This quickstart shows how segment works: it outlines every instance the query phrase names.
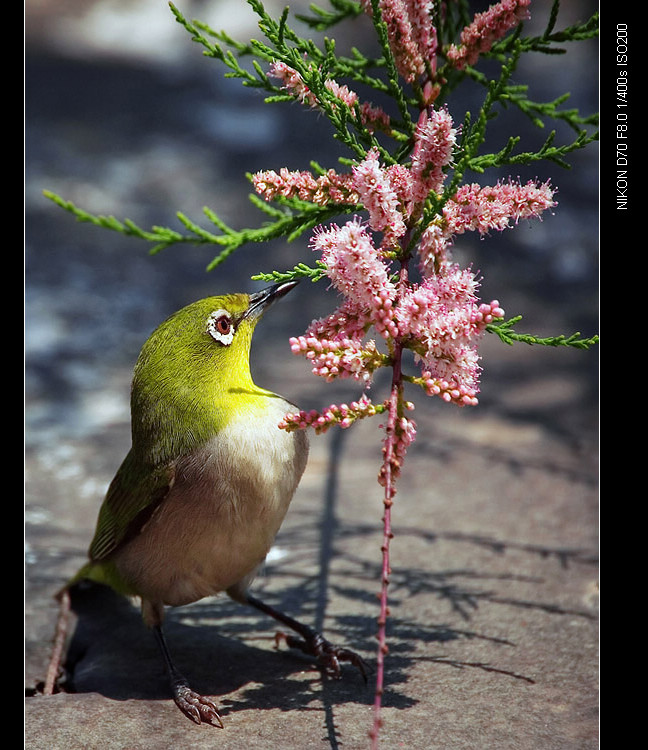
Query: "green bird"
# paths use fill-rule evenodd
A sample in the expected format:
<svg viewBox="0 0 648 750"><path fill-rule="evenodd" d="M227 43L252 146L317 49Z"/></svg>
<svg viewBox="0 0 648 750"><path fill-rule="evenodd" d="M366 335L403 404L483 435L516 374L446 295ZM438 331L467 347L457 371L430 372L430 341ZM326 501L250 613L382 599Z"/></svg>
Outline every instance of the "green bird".
<svg viewBox="0 0 648 750"><path fill-rule="evenodd" d="M165 605L181 606L224 591L237 602L254 606L295 631L301 637L287 636L286 643L318 658L328 671L339 677L341 660L354 663L365 677L363 662L354 652L333 646L316 631L263 603L247 591L272 545L307 463L308 439L303 429L290 433L278 428L279 421L295 407L280 396L255 385L250 374L249 355L254 328L268 307L291 290L298 282L287 282L253 294L234 294L210 297L184 307L161 324L144 344L135 367L131 393L132 446L110 485L102 505L87 562L65 588L85 578L107 585L125 596L140 596L144 623L152 629L160 646L175 703L192 721L223 727L217 708L210 699L195 692L173 664L162 629Z"/></svg>

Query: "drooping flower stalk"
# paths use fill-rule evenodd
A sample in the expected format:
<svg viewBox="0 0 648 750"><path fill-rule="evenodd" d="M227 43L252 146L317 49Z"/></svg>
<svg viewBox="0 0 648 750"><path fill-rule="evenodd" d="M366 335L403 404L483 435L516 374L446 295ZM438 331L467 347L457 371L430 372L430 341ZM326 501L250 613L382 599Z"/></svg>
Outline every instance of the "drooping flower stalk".
<svg viewBox="0 0 648 750"><path fill-rule="evenodd" d="M379 597L379 614L377 619L378 629L377 633L378 647L376 659L376 684L373 709L374 715L370 736L373 748L377 748L381 723L382 695L384 691L385 661L388 652L387 639L387 619L389 614L388 599L388 588L391 574L390 559L390 544L393 537L391 521L391 510L395 493L394 461L402 460L402 456L397 456L397 446L396 431L400 404L402 400L403 386L401 366L402 348L397 344L393 353L392 379L388 409L388 418L385 430L385 439L383 449L383 462L380 474L380 482L384 488L383 503L384 507L383 518L383 539L381 547L382 560L381 573L381 585Z"/></svg>
<svg viewBox="0 0 648 750"><path fill-rule="evenodd" d="M368 102L362 102L356 93L352 91L345 85L341 85L331 79L327 79L324 83L325 88L337 99L345 104L352 110L359 109L361 123L370 131L379 130L389 133L391 128L389 116L380 108ZM277 78L283 83L283 88L296 97L299 101L312 107L318 107L319 103L317 98L308 87L299 72L283 62L274 62L270 70L270 76Z"/></svg>
<svg viewBox="0 0 648 750"><path fill-rule="evenodd" d="M433 4L432 0L377 0L381 16L387 27L389 40L398 70L405 81L411 83L435 69L437 45L437 36L431 14ZM373 14L372 0L361 0L363 8L369 15Z"/></svg>
<svg viewBox="0 0 648 750"><path fill-rule="evenodd" d="M312 427L318 435L327 431L331 426L338 425L344 430L359 419L382 413L387 409L387 404L374 405L364 393L359 400L346 404L337 405L333 404L320 413L315 410L307 412L303 410L297 413L285 415L279 426L283 429L290 431Z"/></svg>

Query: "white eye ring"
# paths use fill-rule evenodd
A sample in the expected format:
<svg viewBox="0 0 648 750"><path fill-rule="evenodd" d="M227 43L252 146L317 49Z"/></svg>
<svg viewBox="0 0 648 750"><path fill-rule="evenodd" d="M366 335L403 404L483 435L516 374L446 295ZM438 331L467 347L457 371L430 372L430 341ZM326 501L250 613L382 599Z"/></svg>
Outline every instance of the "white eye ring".
<svg viewBox="0 0 648 750"><path fill-rule="evenodd" d="M229 346L232 342L234 335L234 327L229 313L225 309L220 309L210 313L207 323L207 331L216 341L225 346Z"/></svg>

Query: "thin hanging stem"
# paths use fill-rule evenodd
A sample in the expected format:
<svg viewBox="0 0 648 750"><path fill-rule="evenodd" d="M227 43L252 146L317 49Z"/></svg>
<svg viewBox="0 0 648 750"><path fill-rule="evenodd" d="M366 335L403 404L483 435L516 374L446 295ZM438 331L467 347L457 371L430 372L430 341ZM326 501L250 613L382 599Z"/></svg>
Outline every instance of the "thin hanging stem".
<svg viewBox="0 0 648 750"><path fill-rule="evenodd" d="M59 612L54 640L43 691L43 695L53 695L56 690L56 685L63 660L71 605L70 596L68 589L64 589L58 596L59 602Z"/></svg>
<svg viewBox="0 0 648 750"><path fill-rule="evenodd" d="M382 559L381 588L379 597L380 603L377 638L378 644L376 684L374 703L374 722L370 735L373 748L377 748L381 723L381 707L384 688L385 658L388 651L386 629L386 623L389 612L387 591L391 574L390 557L390 543L393 536L391 528L391 511L395 489L392 473L392 462L394 455L394 433L401 399L402 385L402 378L400 365L401 353L400 345L397 345L397 351L394 355L394 367L389 405L383 466L384 500Z"/></svg>

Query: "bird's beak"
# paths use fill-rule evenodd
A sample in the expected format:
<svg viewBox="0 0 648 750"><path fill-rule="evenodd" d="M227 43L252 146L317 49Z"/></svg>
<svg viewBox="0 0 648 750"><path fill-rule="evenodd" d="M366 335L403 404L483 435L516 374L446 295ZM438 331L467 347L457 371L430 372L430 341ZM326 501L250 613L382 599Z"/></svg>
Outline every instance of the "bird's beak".
<svg viewBox="0 0 648 750"><path fill-rule="evenodd" d="M298 281L290 281L277 284L259 292L249 295L249 305L243 316L244 319L258 320L272 303L278 299L284 296L298 284Z"/></svg>

